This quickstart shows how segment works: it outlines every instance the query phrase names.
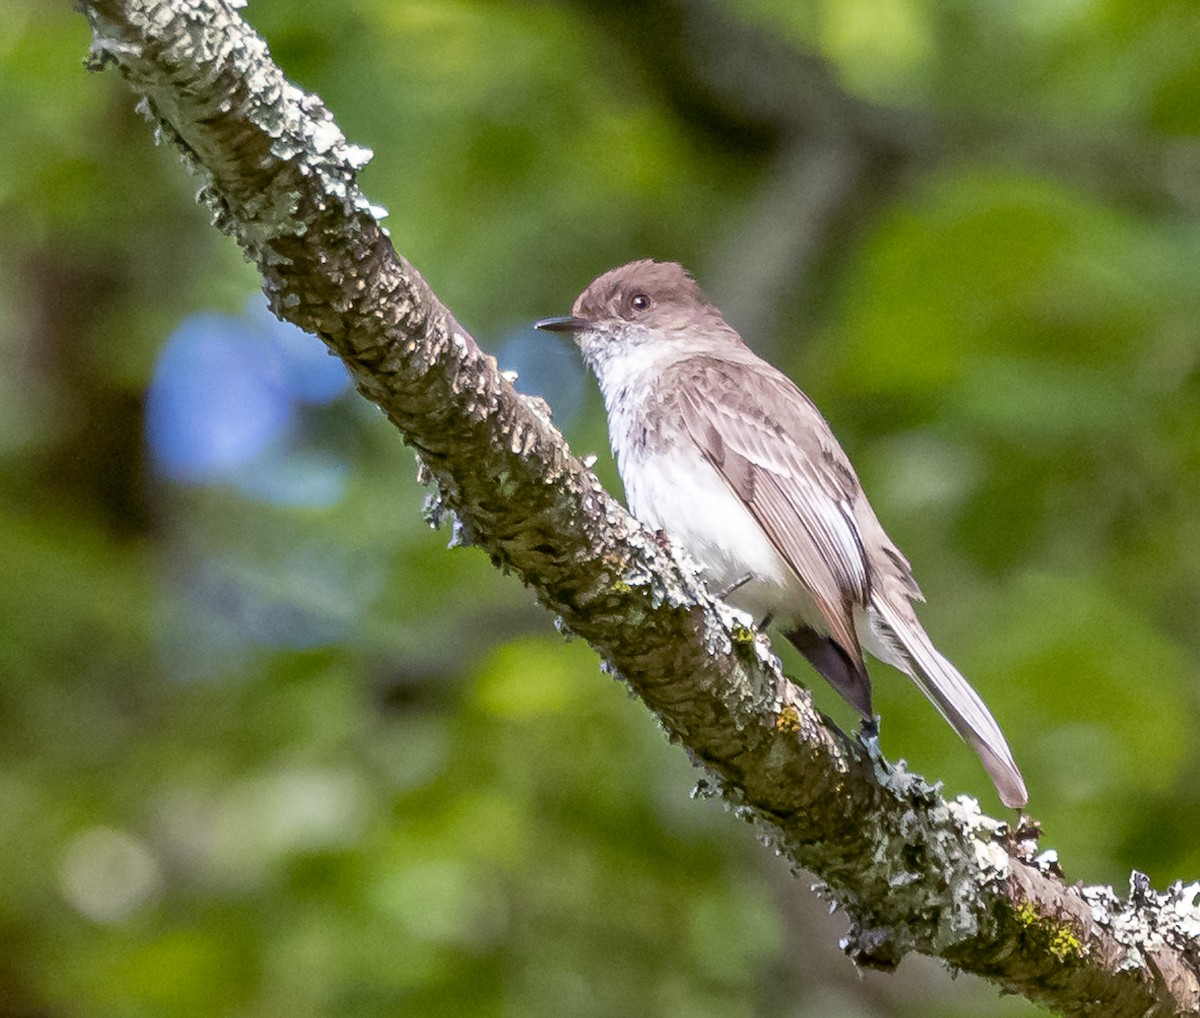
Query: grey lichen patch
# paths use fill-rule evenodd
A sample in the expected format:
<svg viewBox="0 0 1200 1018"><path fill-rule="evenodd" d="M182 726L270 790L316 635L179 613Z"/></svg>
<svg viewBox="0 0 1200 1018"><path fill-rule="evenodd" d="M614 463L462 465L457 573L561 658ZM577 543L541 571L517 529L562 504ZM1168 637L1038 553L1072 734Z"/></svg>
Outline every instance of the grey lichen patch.
<svg viewBox="0 0 1200 1018"><path fill-rule="evenodd" d="M1089 907L1093 922L1109 931L1126 952L1120 963L1122 969L1139 969L1146 964L1147 954L1163 947L1184 951L1200 961L1200 883L1174 883L1164 892L1155 892L1143 875L1135 872L1131 880L1131 893L1127 900L1121 901L1109 886L1088 886L1079 892Z"/></svg>
<svg viewBox="0 0 1200 1018"><path fill-rule="evenodd" d="M495 477L495 482L499 493L503 498L510 499L520 491L522 482L513 476L510 471L502 470Z"/></svg>
<svg viewBox="0 0 1200 1018"><path fill-rule="evenodd" d="M945 805L946 811L961 833L966 836L968 846L973 850L977 866L987 879L994 882L1004 880L1008 875L1012 860L1002 843L1009 830L1007 823L991 817L983 812L977 799L966 795L961 795ZM938 811L933 810L935 818Z"/></svg>
<svg viewBox="0 0 1200 1018"><path fill-rule="evenodd" d="M1060 865L1057 849L1048 849L1034 856L1032 863L1041 873L1062 876L1063 872Z"/></svg>
<svg viewBox="0 0 1200 1018"><path fill-rule="evenodd" d="M442 494L439 490L426 495L422 507L422 516L430 529L439 529L450 511L445 504Z"/></svg>
<svg viewBox="0 0 1200 1018"><path fill-rule="evenodd" d="M552 426L552 409L550 405L543 397L523 393L517 395L527 409L543 424L547 426ZM585 459L583 463L584 467L589 469L592 464L588 464Z"/></svg>
<svg viewBox="0 0 1200 1018"><path fill-rule="evenodd" d="M854 928L867 936L868 943L859 946L852 930L850 955L872 965L880 955L894 962L911 950L942 956L985 932L994 921L990 910L1008 875L1011 860L1004 846L1008 826L983 814L974 798L963 796L952 802L943 801L928 785L903 782L910 805L897 815L887 810L861 817L863 842L874 847L868 860L858 859L843 884L834 872L828 882L828 894L854 919ZM871 888L887 888L882 894Z"/></svg>
<svg viewBox="0 0 1200 1018"><path fill-rule="evenodd" d="M955 801L935 806L927 812L932 822L921 822L924 838L922 846L949 864L948 873L959 879L950 879L951 907L943 907L932 945L937 953L979 933L990 902L1008 877L1011 861L1003 843L1008 827L983 813L976 799L960 795Z"/></svg>
<svg viewBox="0 0 1200 1018"><path fill-rule="evenodd" d="M84 63L85 68L92 72L100 72L110 65L119 65L140 59L143 51L139 45L102 34L97 31L93 35L87 58Z"/></svg>

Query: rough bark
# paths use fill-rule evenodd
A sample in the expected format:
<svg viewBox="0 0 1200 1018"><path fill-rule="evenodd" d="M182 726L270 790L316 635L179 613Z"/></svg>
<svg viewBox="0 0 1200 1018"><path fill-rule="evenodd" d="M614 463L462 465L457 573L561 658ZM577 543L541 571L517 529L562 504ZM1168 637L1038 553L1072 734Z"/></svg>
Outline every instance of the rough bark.
<svg viewBox="0 0 1200 1018"><path fill-rule="evenodd" d="M275 313L319 336L348 365L359 391L382 409L420 456L440 492L434 510L452 513L461 538L486 550L498 567L515 572L569 628L589 641L653 711L671 735L714 774L714 785L756 822L780 853L821 878L823 893L844 908L852 923L845 950L859 964L892 967L909 951L928 953L1068 1015L1140 1016L1200 1013L1200 883L1154 893L1136 873L1128 901L1107 889L1066 885L1050 852L1037 857L1035 825L1015 829L983 815L972 799L945 802L936 790L845 737L815 712L806 694L784 682L763 638L740 627L728 610L712 600L688 564L677 560L623 511L568 449L539 402L519 396L412 267L395 251L354 179L370 152L348 144L321 101L287 82L258 36L221 0L92 0L78 4L93 26L92 68L115 65L137 93L159 132L203 179L202 199L260 269Z"/></svg>

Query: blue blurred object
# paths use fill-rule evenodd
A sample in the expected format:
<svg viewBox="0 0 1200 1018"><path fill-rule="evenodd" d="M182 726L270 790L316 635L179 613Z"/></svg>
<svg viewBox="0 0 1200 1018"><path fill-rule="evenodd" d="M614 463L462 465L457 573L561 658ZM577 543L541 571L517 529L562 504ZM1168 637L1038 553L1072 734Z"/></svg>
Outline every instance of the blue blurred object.
<svg viewBox="0 0 1200 1018"><path fill-rule="evenodd" d="M151 454L162 473L176 481L197 483L229 479L293 427L295 415L292 401L273 376L273 365L263 342L247 332L244 321L230 316L203 314L188 319L170 336L158 360L148 394L147 425Z"/></svg>
<svg viewBox="0 0 1200 1018"><path fill-rule="evenodd" d="M512 332L502 341L497 356L500 368L517 372L516 389L525 394L542 397L552 407L558 427L568 427L583 402L586 379L581 357L570 345L557 338L534 330L529 326Z"/></svg>
<svg viewBox="0 0 1200 1018"><path fill-rule="evenodd" d="M349 469L332 453L307 447L299 427L304 406L330 404L350 387L344 366L314 338L272 316L260 294L249 301L242 317L202 313L183 322L169 337L159 357L148 393L147 434L151 455L158 470L170 480L188 484L229 483L251 498L288 505L329 505L341 498Z"/></svg>
<svg viewBox="0 0 1200 1018"><path fill-rule="evenodd" d="M277 319L267 306L261 294L256 294L247 303L244 315L246 324L260 332L273 352L280 374L280 382L298 402L315 405L326 405L348 390L350 382L344 364L331 353L322 342L291 324Z"/></svg>

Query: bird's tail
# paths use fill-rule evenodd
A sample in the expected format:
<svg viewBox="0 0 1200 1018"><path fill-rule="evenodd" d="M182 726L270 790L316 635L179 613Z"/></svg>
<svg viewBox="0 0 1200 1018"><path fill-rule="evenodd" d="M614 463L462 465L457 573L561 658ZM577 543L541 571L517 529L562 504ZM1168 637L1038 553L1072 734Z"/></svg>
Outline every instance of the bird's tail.
<svg viewBox="0 0 1200 1018"><path fill-rule="evenodd" d="M884 644L882 658L909 674L956 732L974 748L992 780L1003 803L1012 808L1022 808L1028 800L1025 784L1002 732L985 704L966 680L950 662L937 651L907 603L899 610L879 596L872 598L873 634Z"/></svg>

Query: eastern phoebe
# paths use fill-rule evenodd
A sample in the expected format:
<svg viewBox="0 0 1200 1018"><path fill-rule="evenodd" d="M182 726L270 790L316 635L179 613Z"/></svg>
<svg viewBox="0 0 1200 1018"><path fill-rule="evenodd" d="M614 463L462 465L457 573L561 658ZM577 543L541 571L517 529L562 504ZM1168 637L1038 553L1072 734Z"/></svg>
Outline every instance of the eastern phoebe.
<svg viewBox="0 0 1200 1018"><path fill-rule="evenodd" d="M649 527L664 532L704 567L711 588L764 624L774 619L810 663L862 716L869 730L875 724L863 649L908 674L960 735L975 748L1005 805L1019 809L1027 803L1026 787L1003 734L984 703L958 671L936 650L916 617L911 602L923 598L905 557L887 537L865 496L850 462L816 407L790 379L753 353L681 265L643 259L612 270L593 281L575 302L570 316L539 321L537 328L572 334L604 395L611 442L631 513Z"/></svg>

